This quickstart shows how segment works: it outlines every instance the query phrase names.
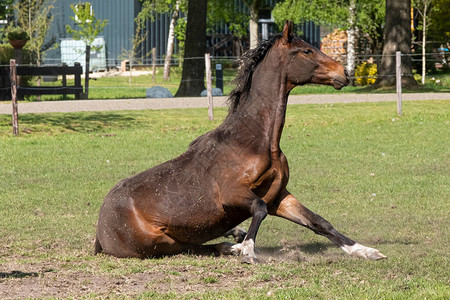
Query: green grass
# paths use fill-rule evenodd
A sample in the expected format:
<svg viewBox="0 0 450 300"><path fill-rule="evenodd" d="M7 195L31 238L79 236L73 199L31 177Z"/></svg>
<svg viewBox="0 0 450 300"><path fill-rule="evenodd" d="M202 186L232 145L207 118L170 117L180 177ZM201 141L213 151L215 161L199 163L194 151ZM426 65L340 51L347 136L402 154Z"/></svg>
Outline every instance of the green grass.
<svg viewBox="0 0 450 300"><path fill-rule="evenodd" d="M82 274L89 278L98 276L115 280L122 277L146 282L140 291L128 294L138 298L171 299L311 299L446 299L450 293L450 217L450 139L450 107L446 101L406 102L403 117L397 117L394 103L306 105L289 105L281 144L290 164L290 182L288 188L307 206L327 219L340 231L361 243L378 249L388 256L387 260L373 262L348 257L324 238L294 224L272 217L267 217L258 233L257 244L264 264L253 266L241 265L238 259L225 257L201 257L185 255L153 260L118 259L102 255L92 257L92 248L98 211L104 196L117 181L174 157L183 152L194 137L216 127L226 115L226 109L216 109L215 114L217 121L208 122L206 109L56 114L20 114L20 137L12 137L10 115L0 115L0 265L14 263L16 271L29 272L37 265L39 277L56 279L67 274ZM112 294L77 289L68 296L94 298ZM22 278L0 278L0 286L31 279L27 272ZM86 279L83 284L89 286L91 279Z"/></svg>

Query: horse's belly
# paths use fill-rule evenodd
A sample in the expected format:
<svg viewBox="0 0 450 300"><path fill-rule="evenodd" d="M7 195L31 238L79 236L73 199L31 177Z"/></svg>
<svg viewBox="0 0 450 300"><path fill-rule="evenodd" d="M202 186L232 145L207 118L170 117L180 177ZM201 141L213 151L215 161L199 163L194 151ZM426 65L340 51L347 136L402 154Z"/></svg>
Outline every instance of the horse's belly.
<svg viewBox="0 0 450 300"><path fill-rule="evenodd" d="M248 213L242 212L237 212L230 214L222 210L220 213L198 214L194 213L181 222L177 221L170 222L167 225L166 233L181 242L201 244L224 235L228 231L241 223L249 217Z"/></svg>
<svg viewBox="0 0 450 300"><path fill-rule="evenodd" d="M189 186L182 188L178 186L172 189L154 185L135 190L130 195L136 207L147 221L164 228L163 232L180 242L189 243L200 244L221 236L227 231L238 225L243 221L249 217L248 213L236 209L232 210L225 208L218 197L213 188L205 189L196 189Z"/></svg>

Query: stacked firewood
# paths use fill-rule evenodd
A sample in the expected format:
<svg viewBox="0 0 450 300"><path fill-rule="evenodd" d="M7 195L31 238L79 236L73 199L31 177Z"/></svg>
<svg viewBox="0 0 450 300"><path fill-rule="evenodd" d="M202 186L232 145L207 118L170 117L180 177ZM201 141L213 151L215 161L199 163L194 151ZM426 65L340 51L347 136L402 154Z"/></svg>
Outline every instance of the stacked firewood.
<svg viewBox="0 0 450 300"><path fill-rule="evenodd" d="M344 63L346 57L347 37L347 33L343 30L335 29L334 31L323 38L321 42L321 50L326 54L339 62Z"/></svg>

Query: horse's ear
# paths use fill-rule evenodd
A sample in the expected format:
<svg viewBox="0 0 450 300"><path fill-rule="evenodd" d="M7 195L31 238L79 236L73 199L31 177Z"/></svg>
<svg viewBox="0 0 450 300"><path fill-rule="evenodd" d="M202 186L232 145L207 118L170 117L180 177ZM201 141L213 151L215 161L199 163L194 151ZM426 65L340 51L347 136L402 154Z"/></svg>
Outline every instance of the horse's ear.
<svg viewBox="0 0 450 300"><path fill-rule="evenodd" d="M286 21L286 22L283 29L283 36L285 44L290 43L293 37L293 22L291 21Z"/></svg>

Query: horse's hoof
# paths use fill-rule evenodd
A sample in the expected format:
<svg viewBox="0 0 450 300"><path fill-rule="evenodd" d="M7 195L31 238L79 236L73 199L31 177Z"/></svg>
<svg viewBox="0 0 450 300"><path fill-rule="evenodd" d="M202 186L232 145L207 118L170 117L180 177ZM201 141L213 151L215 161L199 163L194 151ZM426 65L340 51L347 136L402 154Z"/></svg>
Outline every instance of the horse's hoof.
<svg viewBox="0 0 450 300"><path fill-rule="evenodd" d="M373 248L367 247L357 243L353 244L355 245L349 246L345 246L341 247L344 251L353 256L372 260L378 260L388 258L378 250Z"/></svg>
<svg viewBox="0 0 450 300"><path fill-rule="evenodd" d="M386 256L377 250L375 249L373 249L377 251L375 251L368 253L367 258L371 260L376 260L385 259L388 257Z"/></svg>
<svg viewBox="0 0 450 300"><path fill-rule="evenodd" d="M377 249L371 248L366 247L365 249L361 249L357 251L356 250L355 256L367 259L374 260L386 259L387 257L379 251Z"/></svg>
<svg viewBox="0 0 450 300"><path fill-rule="evenodd" d="M243 256L241 260L241 263L246 264L255 264L259 263L258 259L255 257L247 256Z"/></svg>

